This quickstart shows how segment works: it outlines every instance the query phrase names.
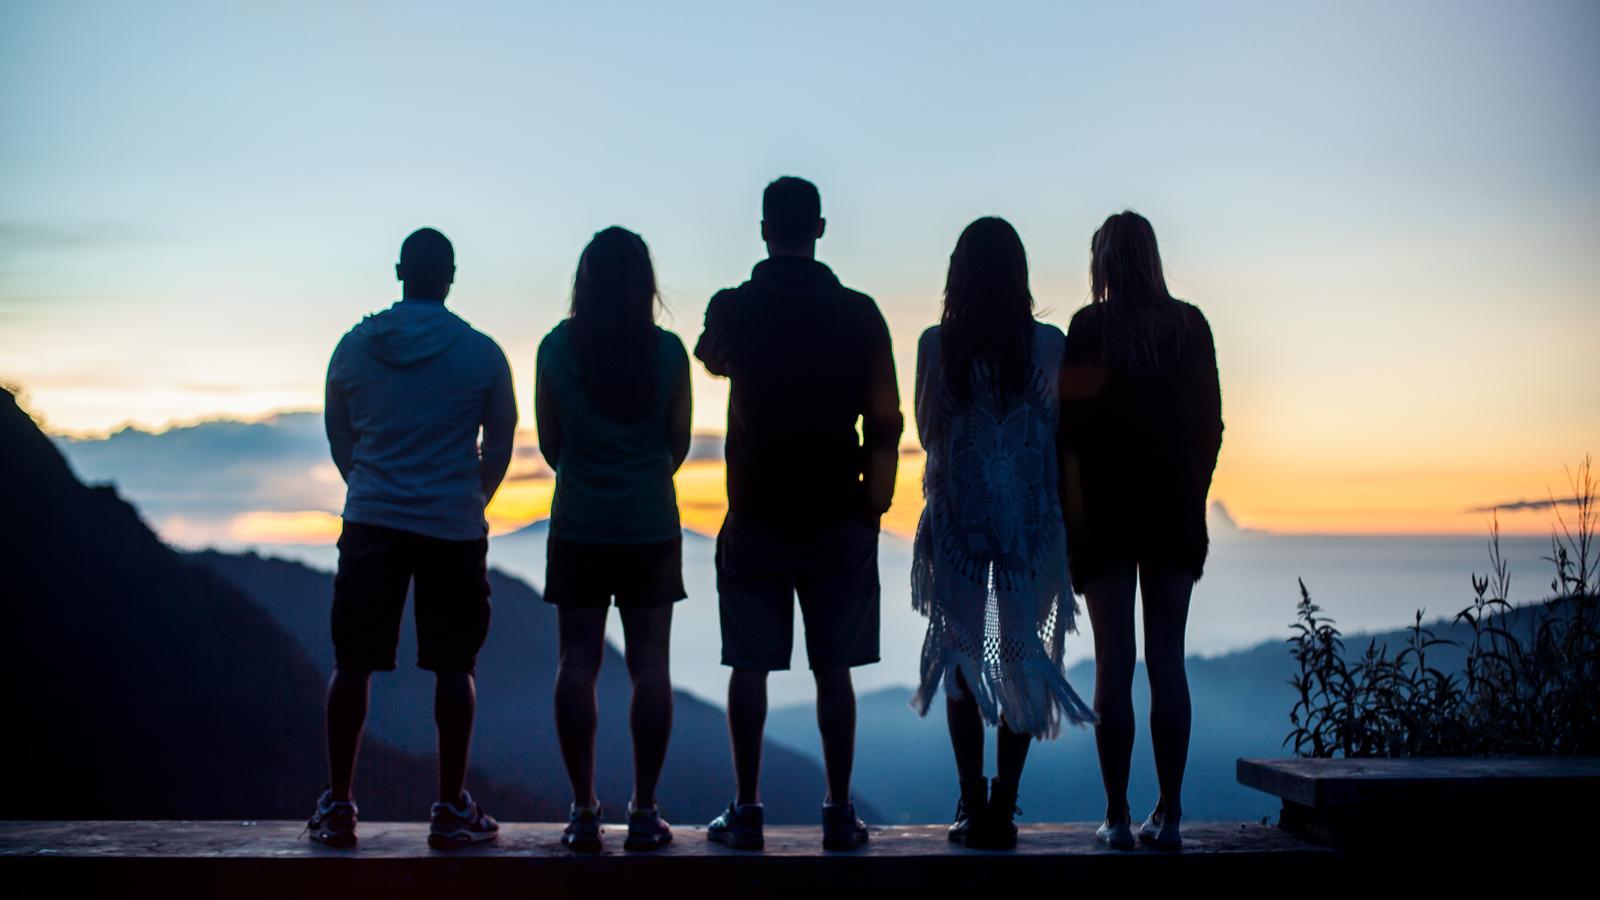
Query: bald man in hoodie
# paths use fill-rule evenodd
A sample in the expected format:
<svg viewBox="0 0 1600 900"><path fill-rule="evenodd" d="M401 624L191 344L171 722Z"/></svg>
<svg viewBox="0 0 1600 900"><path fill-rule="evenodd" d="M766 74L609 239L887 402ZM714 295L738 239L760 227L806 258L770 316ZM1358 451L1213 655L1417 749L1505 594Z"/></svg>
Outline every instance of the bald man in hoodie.
<svg viewBox="0 0 1600 900"><path fill-rule="evenodd" d="M307 827L312 838L331 847L356 845L356 809L350 788L366 714L371 672L393 670L408 586L413 584L419 667L436 673L435 718L439 734L439 795L431 810L429 845L441 850L493 839L499 828L464 788L475 703L474 664L490 623L485 507L508 471L517 416L509 366L498 344L443 307L455 274L453 247L441 232L424 227L404 240L396 270L404 298L378 314L368 316L341 339L329 363L324 416L333 460L347 484L332 614L335 666L326 698L330 783Z"/></svg>

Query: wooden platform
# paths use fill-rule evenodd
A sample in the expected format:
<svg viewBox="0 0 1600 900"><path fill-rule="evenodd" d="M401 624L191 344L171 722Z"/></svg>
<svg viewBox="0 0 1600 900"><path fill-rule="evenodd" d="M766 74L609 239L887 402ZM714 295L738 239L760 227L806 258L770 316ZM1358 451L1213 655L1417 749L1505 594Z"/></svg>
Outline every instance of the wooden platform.
<svg viewBox="0 0 1600 900"><path fill-rule="evenodd" d="M1600 757L1513 757L1499 758L1306 759L1240 759L1236 765L1239 783L1277 796L1283 800L1281 823L1286 829L1309 839L1363 855L1405 853L1420 849L1449 847L1509 830L1532 852L1542 847L1566 846L1555 834L1547 841L1542 830L1528 830L1524 823L1566 820L1574 810L1592 809L1600 799Z"/></svg>
<svg viewBox="0 0 1600 900"><path fill-rule="evenodd" d="M1550 791L1564 797L1600 790L1600 757L1511 757L1505 758L1293 759L1239 759L1236 772L1240 783L1304 806L1317 808L1350 807L1402 798L1411 801L1433 798L1470 796L1481 798L1510 790L1521 796Z"/></svg>
<svg viewBox="0 0 1600 900"><path fill-rule="evenodd" d="M360 848L336 852L307 841L299 822L0 822L0 884L32 883L56 893L77 889L124 892L158 888L166 895L295 895L360 889L359 897L448 896L470 883L473 896L615 896L617 891L647 889L650 895L715 895L715 887L736 885L768 895L903 897L902 890L942 891L996 885L1049 887L1129 877L1236 883L1333 873L1339 854L1261 824L1197 823L1185 827L1186 848L1178 853L1109 851L1095 841L1092 824L1025 825L1016 851L975 851L948 842L943 825L874 827L869 845L853 853L824 852L816 827L768 827L765 852L738 852L707 841L701 828L677 827L675 843L653 854L623 853L621 827L607 827L607 852L579 857L559 846L559 824L506 824L496 843L445 853L427 849L425 824L362 822Z"/></svg>

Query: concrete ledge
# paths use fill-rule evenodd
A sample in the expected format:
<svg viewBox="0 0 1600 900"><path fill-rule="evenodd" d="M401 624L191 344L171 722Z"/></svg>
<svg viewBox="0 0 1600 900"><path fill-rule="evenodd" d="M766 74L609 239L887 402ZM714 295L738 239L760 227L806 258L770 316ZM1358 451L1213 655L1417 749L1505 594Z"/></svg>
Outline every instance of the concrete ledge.
<svg viewBox="0 0 1600 900"><path fill-rule="evenodd" d="M622 853L622 828L608 826L606 853L579 857L559 846L559 824L506 824L497 843L446 853L428 850L424 824L362 822L360 848L336 852L307 841L299 822L0 822L0 883L35 883L54 892L79 888L102 891L158 888L168 895L303 895L305 891L359 890L361 896L448 896L470 882L475 895L611 896L614 890L647 890L652 895L705 895L720 885L760 890L764 896L805 894L830 899L845 896L903 897L902 891L1028 885L1059 889L1078 882L1132 877L1232 883L1331 872L1340 855L1274 828L1257 824L1197 823L1185 827L1186 848L1179 853L1109 851L1095 842L1092 824L1025 825L1017 851L976 851L948 843L942 825L875 827L868 847L849 853L824 852L816 827L768 827L764 853L737 852L707 841L702 828L676 827L674 844L654 854Z"/></svg>

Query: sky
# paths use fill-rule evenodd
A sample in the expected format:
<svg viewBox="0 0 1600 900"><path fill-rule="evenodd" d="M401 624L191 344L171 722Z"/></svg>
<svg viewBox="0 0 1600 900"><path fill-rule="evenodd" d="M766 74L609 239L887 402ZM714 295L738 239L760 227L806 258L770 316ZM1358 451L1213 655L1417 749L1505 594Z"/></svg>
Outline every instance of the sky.
<svg viewBox="0 0 1600 900"><path fill-rule="evenodd" d="M1028 248L1040 318L1061 326L1087 299L1087 239L1108 213L1137 208L1156 224L1174 292L1205 310L1217 339L1227 428L1214 491L1243 526L1289 533L1481 533L1489 505L1563 494L1565 468L1600 446L1600 368L1592 363L1600 309L1600 6L1590 2L795 4L12 3L0 5L0 372L49 431L78 437L319 408L327 355L346 328L397 298L391 266L402 238L419 225L437 226L455 241L459 271L450 307L498 340L511 358L524 425L532 426L532 360L539 338L564 315L577 255L595 230L622 223L650 242L669 313L661 321L692 344L711 293L742 280L759 257L759 191L777 174L802 174L820 185L829 228L818 252L848 284L876 296L891 326L908 410L916 335L936 320L950 248L969 220L996 213L1015 223ZM528 432L518 480L496 504L502 530L537 516L549 490ZM289 541L324 534L332 511L307 488L304 509L241 510ZM721 465L710 457L685 472L686 517L715 518ZM724 427L726 384L695 368L696 428L711 437ZM915 523L917 457L911 447L893 519ZM1505 512L1507 530L1543 533L1548 512Z"/></svg>

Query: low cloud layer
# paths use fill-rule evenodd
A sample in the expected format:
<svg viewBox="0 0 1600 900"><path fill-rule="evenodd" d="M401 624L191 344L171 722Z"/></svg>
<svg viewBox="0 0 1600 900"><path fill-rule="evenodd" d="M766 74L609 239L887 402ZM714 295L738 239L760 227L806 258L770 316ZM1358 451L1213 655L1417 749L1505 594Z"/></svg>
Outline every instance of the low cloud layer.
<svg viewBox="0 0 1600 900"><path fill-rule="evenodd" d="M344 485L330 459L321 413L314 412L283 413L258 421L211 420L155 433L129 427L102 438L57 437L55 441L81 478L90 483L113 483L167 540L186 546L234 546L290 540L331 541L337 534L337 520L344 498ZM490 509L491 524L500 529L546 514L553 473L540 453L532 428L520 430L507 482ZM723 437L715 434L696 434L691 443L689 463L719 467L723 457ZM706 514L719 519L724 502L720 498ZM720 469L711 480L720 494Z"/></svg>

